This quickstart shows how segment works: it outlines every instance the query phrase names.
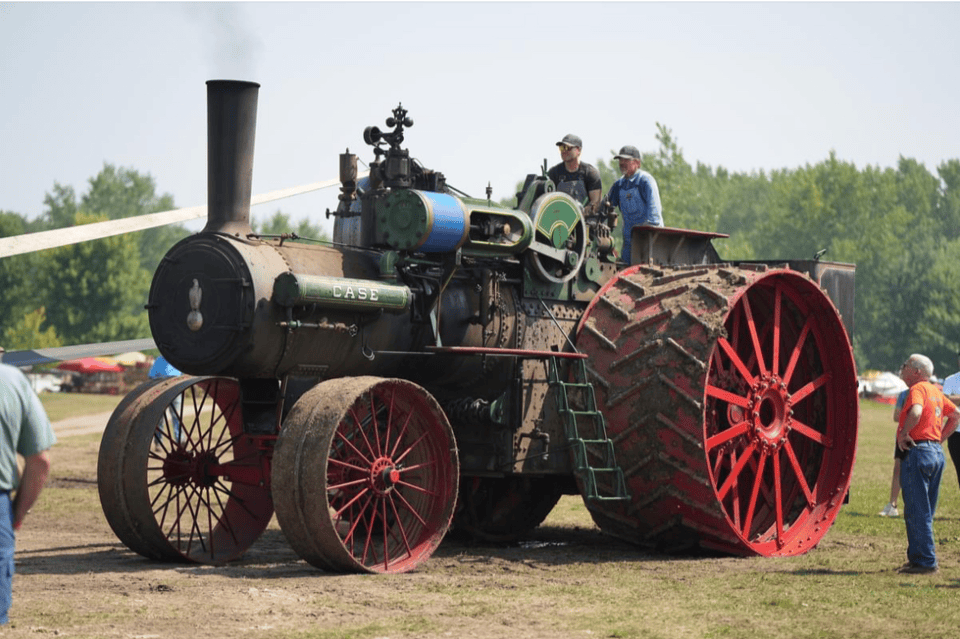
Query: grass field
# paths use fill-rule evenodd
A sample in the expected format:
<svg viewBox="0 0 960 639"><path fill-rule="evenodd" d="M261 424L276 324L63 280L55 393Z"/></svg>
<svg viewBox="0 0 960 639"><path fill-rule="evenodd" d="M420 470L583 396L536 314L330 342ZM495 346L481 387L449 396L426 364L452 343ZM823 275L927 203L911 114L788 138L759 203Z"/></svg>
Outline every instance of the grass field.
<svg viewBox="0 0 960 639"><path fill-rule="evenodd" d="M51 422L59 421L66 418L89 414L94 414L112 411L123 397L118 395L106 395L75 393L42 393L40 398L43 405Z"/></svg>
<svg viewBox="0 0 960 639"><path fill-rule="evenodd" d="M474 546L445 541L431 560L412 574L387 576L329 575L306 566L287 546L275 521L243 559L226 567L171 566L147 561L122 548L104 524L95 489L96 435L65 438L57 445L54 481L42 497L18 563L12 636L177 637L194 628L203 628L204 637L356 638L469 637L476 639L563 637L674 638L731 637L751 639L953 637L960 622L960 488L948 458L935 529L942 572L931 576L900 575L895 571L905 560L906 540L902 518L888 519L876 515L888 500L894 429L890 405L861 402L861 427L850 499L819 546L803 556L790 558L672 557L648 553L604 536L595 529L578 496L564 497L529 543L509 546ZM82 402L73 409L100 413L111 405L71 395ZM60 542L55 536L63 525L76 532Z"/></svg>

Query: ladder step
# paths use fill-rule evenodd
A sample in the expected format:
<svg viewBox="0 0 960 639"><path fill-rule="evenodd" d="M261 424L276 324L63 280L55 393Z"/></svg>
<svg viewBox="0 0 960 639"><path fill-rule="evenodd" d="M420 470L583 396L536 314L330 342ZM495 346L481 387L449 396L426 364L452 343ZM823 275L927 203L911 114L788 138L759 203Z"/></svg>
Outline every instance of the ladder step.
<svg viewBox="0 0 960 639"><path fill-rule="evenodd" d="M574 463L574 473L581 479L583 496L588 500L599 501L629 500L629 496L623 472L616 462L613 442L607 437L604 417L597 409L596 399L592 385L586 382L586 368L582 359L573 363L573 370L578 381L569 383L560 380L556 358L549 358L549 384L555 388L558 412L563 419L565 434L571 446ZM594 437L584 438L580 432L580 420L592 420L589 428L594 431ZM576 411L570 407L569 392L579 393L577 398L586 408ZM602 466L591 466L590 461L601 459ZM603 485L598 485L598 478Z"/></svg>

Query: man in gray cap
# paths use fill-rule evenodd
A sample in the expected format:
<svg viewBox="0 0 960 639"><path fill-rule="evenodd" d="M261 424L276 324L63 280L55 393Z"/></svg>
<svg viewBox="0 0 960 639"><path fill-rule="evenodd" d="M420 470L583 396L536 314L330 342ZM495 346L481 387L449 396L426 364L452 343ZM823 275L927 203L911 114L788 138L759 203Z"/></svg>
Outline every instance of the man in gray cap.
<svg viewBox="0 0 960 639"><path fill-rule="evenodd" d="M651 174L640 169L642 156L635 146L625 145L615 157L619 162L619 167L623 176L612 185L606 197L612 206L619 206L624 222L623 231L622 258L627 264L631 264L631 231L634 226L641 225L663 226L661 203L657 183Z"/></svg>
<svg viewBox="0 0 960 639"><path fill-rule="evenodd" d="M560 141L556 143L561 154L562 163L553 166L548 172L548 177L554 182L558 191L566 193L584 205L584 215L594 214L600 201L602 187L600 173L594 166L580 161L582 142L580 137L569 133Z"/></svg>

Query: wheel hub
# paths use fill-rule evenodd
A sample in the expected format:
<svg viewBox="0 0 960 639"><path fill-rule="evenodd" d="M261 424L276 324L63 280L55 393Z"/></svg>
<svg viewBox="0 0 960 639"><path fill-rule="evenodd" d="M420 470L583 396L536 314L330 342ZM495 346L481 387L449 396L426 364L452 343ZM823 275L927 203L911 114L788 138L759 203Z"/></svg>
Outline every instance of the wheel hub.
<svg viewBox="0 0 960 639"><path fill-rule="evenodd" d="M163 476L167 483L177 486L184 486L190 484L202 487L209 487L214 485L217 479L216 475L210 473L209 469L217 465L219 460L214 453L207 451L195 454L182 449L178 449L171 452L163 461Z"/></svg>
<svg viewBox="0 0 960 639"><path fill-rule="evenodd" d="M383 495L389 493L400 480L400 472L392 460L387 457L381 457L374 461L369 472L369 481L372 489L378 494Z"/></svg>
<svg viewBox="0 0 960 639"><path fill-rule="evenodd" d="M747 412L752 426L752 438L770 451L778 450L784 443L791 429L791 418L792 412L789 394L786 389L786 384L776 375L762 376L751 388Z"/></svg>

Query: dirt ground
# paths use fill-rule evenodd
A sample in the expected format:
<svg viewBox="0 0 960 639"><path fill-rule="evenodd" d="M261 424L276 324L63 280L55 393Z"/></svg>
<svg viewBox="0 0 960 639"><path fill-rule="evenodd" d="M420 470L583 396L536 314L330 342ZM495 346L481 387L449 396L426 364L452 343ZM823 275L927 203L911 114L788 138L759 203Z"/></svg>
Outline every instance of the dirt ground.
<svg viewBox="0 0 960 639"><path fill-rule="evenodd" d="M567 636L562 600L507 603L504 593L525 592L568 566L606 564L637 560L638 550L602 535L583 510L571 523L542 526L531 541L508 547L473 547L446 540L426 565L412 574L383 576L326 574L301 561L287 543L274 518L267 531L240 560L225 567L156 563L134 554L117 540L100 510L96 484L96 464L100 433L110 413L56 422L59 444L52 450L54 471L41 500L19 534L11 625L0 633L7 636L129 637L183 637L200 631L205 637L290 636L335 637L464 636L484 638ZM580 509L578 497L565 497L555 512L563 518ZM585 583L590 574L575 570L560 582Z"/></svg>
<svg viewBox="0 0 960 639"><path fill-rule="evenodd" d="M935 636L911 631L917 620L901 617L904 603L897 592L914 585L899 584L889 558L898 547L877 548L851 534L828 536L816 551L799 558L672 558L648 553L604 535L593 525L578 496L564 496L545 523L524 542L508 546L472 545L445 539L433 557L413 573L398 575L337 575L322 572L301 560L289 546L275 520L242 559L224 567L157 563L135 554L120 543L107 524L100 507L95 479L99 437L109 413L55 423L60 442L53 450L53 478L19 534L11 625L0 631L2 637L116 637L140 639L199 636L207 638L271 637L385 639L420 637L468 637L476 639L598 637L838 637ZM952 591L960 583L946 574L926 601L942 608L943 623L955 629L956 614ZM855 622L843 619L840 609L858 614ZM812 613L821 621L816 625L806 621ZM852 622L859 632L848 634Z"/></svg>

